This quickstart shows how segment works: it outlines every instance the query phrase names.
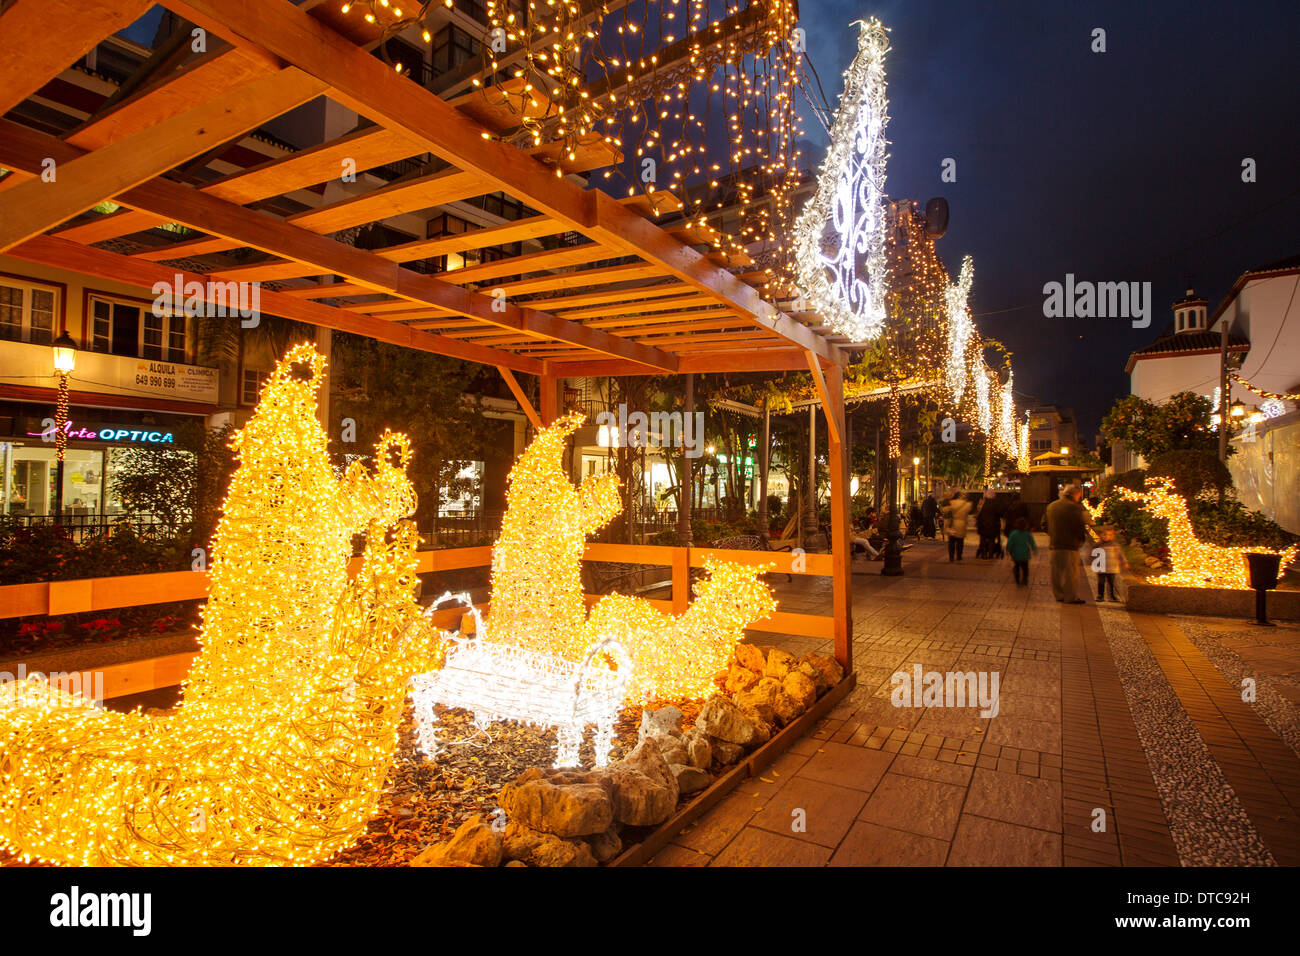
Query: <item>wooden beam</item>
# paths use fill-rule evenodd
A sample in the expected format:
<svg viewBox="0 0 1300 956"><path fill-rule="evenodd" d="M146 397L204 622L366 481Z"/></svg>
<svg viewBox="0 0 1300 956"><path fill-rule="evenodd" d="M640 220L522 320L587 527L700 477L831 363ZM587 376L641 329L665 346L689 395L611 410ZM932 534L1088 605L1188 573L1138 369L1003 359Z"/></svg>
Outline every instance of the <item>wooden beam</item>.
<svg viewBox="0 0 1300 956"><path fill-rule="evenodd" d="M832 395L828 388L828 384L816 357L809 352L807 358L815 386L828 423L828 432L831 440L837 442L841 441L842 437L836 417L835 410L837 400L839 408L843 408L843 399L842 390L838 396Z"/></svg>
<svg viewBox="0 0 1300 956"><path fill-rule="evenodd" d="M0 252L106 200L141 184L217 143L241 134L322 94L324 83L292 68L277 74L258 78L185 112L58 166L55 182L34 179L0 195Z"/></svg>
<svg viewBox="0 0 1300 956"><path fill-rule="evenodd" d="M542 427L542 420L524 392L511 370L503 366L498 366L498 370L504 379L531 424L539 431Z"/></svg>
<svg viewBox="0 0 1300 956"><path fill-rule="evenodd" d="M828 465L831 489L832 569L832 613L835 656L847 673L852 671L852 597L850 529L851 513L849 481L849 460L852 454L841 438L845 433L844 380L842 367L833 364L827 371L821 387L825 392L826 414L828 425ZM816 361L810 357L815 379L820 377Z"/></svg>
<svg viewBox="0 0 1300 956"><path fill-rule="evenodd" d="M806 368L805 351L793 349L759 351L748 349L740 351L723 351L681 356L676 374L716 372L766 371L796 371ZM546 364L565 377L584 377L648 375L663 374L662 370L633 362L597 359L566 361L547 359Z"/></svg>
<svg viewBox="0 0 1300 956"><path fill-rule="evenodd" d="M534 309L516 306L504 298L480 294L403 268L367 252L185 186L159 178L142 184L117 197L121 202L210 233L219 234L245 245L318 266L321 272L339 274L377 292L384 292L530 335L552 338L616 357L645 362L665 370L675 370L678 358L661 350L637 344L598 329L591 329ZM0 119L0 164L40 169L35 156L52 156L62 164L85 154L55 138Z"/></svg>
<svg viewBox="0 0 1300 956"><path fill-rule="evenodd" d="M352 333L415 349L534 374L542 372L543 364L537 360L420 331L410 327L351 313L317 303L300 301L270 290L260 290L261 304L267 313L324 327ZM53 236L38 236L11 249L7 254L20 259L148 289L156 282L173 283L178 270L85 246ZM179 272L184 282L197 282L206 286L208 277L188 272Z"/></svg>
<svg viewBox="0 0 1300 956"><path fill-rule="evenodd" d="M0 115L6 113L38 91L106 37L128 26L147 12L152 5L151 0L15 0L0 16Z"/></svg>
<svg viewBox="0 0 1300 956"><path fill-rule="evenodd" d="M562 380L544 366L544 370L540 377L540 392L539 396L540 414L540 420L543 426L548 426L552 424L558 419L561 405L559 389Z"/></svg>

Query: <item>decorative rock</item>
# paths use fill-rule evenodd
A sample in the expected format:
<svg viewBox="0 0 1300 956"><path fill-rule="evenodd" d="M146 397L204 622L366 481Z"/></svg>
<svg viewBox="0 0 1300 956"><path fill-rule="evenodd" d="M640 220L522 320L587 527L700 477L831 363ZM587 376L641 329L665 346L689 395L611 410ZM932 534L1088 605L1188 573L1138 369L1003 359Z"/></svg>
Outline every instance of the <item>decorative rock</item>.
<svg viewBox="0 0 1300 956"><path fill-rule="evenodd" d="M663 758L668 764L679 763L690 763L691 759L689 751L684 747L679 745L669 750L663 752Z"/></svg>
<svg viewBox="0 0 1300 956"><path fill-rule="evenodd" d="M507 867L526 867L529 865L520 860L511 860L503 864Z"/></svg>
<svg viewBox="0 0 1300 956"><path fill-rule="evenodd" d="M747 691L760 681L760 675L754 671L737 664L733 665L723 686L726 692L734 695Z"/></svg>
<svg viewBox="0 0 1300 956"><path fill-rule="evenodd" d="M680 735L657 734L649 738L654 740L661 753L665 753L685 746L684 738Z"/></svg>
<svg viewBox="0 0 1300 956"><path fill-rule="evenodd" d="M736 763L744 756L744 748L736 744L716 738L710 738L713 759L720 766L728 766Z"/></svg>
<svg viewBox="0 0 1300 956"><path fill-rule="evenodd" d="M671 769L675 776L680 793L684 794L695 793L708 787L712 781L711 776L704 770L689 765L671 764Z"/></svg>
<svg viewBox="0 0 1300 956"><path fill-rule="evenodd" d="M800 673L808 677L814 681L816 692L819 695L830 688L827 676L822 671L809 661L805 658L800 660L795 670Z"/></svg>
<svg viewBox="0 0 1300 956"><path fill-rule="evenodd" d="M566 840L552 834L537 831L513 822L507 826L502 838L504 854L509 859L523 862L528 865L547 867L596 867L597 861L586 841L580 840Z"/></svg>
<svg viewBox="0 0 1300 956"><path fill-rule="evenodd" d="M463 823L444 847L444 857L449 860L461 861L474 865L489 867L495 867L501 864L503 849L501 835L481 814L475 814Z"/></svg>
<svg viewBox="0 0 1300 956"><path fill-rule="evenodd" d="M798 704L802 711L806 711L816 701L818 693L817 682L809 676L798 670L793 670L784 680L782 686L784 694L795 700Z"/></svg>
<svg viewBox="0 0 1300 956"><path fill-rule="evenodd" d="M666 820L674 812L679 794L675 776L653 740L646 740L640 744L623 760L609 765L603 772L612 785L613 815L619 822L634 826L654 826Z"/></svg>
<svg viewBox="0 0 1300 956"><path fill-rule="evenodd" d="M774 709L777 697L781 692L782 684L773 678L763 678L756 683L752 689L735 696L737 706L751 709L765 721L771 723L774 718Z"/></svg>
<svg viewBox="0 0 1300 956"><path fill-rule="evenodd" d="M843 668L835 658L830 656L821 656L813 654L808 654L803 658L821 671L828 685L832 687L840 683L844 676Z"/></svg>
<svg viewBox="0 0 1300 956"><path fill-rule="evenodd" d="M796 662L795 658L787 652L774 648L769 651L764 672L765 676L775 679L779 681L784 679Z"/></svg>
<svg viewBox="0 0 1300 956"><path fill-rule="evenodd" d="M587 837L586 840L595 859L600 863L604 863L618 856L623 847L621 839L615 829L612 829Z"/></svg>
<svg viewBox="0 0 1300 956"><path fill-rule="evenodd" d="M754 737L747 746L751 748L755 748L764 744L770 740L772 732L772 725L761 716L751 709L742 707L741 711L752 722L754 729Z"/></svg>
<svg viewBox="0 0 1300 956"><path fill-rule="evenodd" d="M667 705L657 710L643 709L642 714L638 742L642 741L648 737L657 735L680 736L683 713L680 709L672 705Z"/></svg>
<svg viewBox="0 0 1300 956"><path fill-rule="evenodd" d="M693 729L686 737L687 750L689 755L689 760L692 765L700 769L706 769L712 761L712 747L707 736L697 729Z"/></svg>
<svg viewBox="0 0 1300 956"><path fill-rule="evenodd" d="M759 675L763 674L766 664L766 649L759 646L742 642L736 645L734 654L736 662L741 668L747 669Z"/></svg>
<svg viewBox="0 0 1300 956"><path fill-rule="evenodd" d="M797 700L782 692L778 694L774 704L775 722L780 726L784 727L798 718L805 710Z"/></svg>
<svg viewBox="0 0 1300 956"><path fill-rule="evenodd" d="M754 743L759 734L754 721L735 703L727 698L715 695L706 701L696 719L696 726L711 737L717 738L730 743L746 746Z"/></svg>
<svg viewBox="0 0 1300 956"><path fill-rule="evenodd" d="M498 803L510 819L530 828L564 837L582 836L600 832L608 828L613 820L613 807L608 790L601 782L589 781L593 775L577 774L561 774L549 779L543 778L537 768L532 768L513 782L505 785L498 796Z"/></svg>

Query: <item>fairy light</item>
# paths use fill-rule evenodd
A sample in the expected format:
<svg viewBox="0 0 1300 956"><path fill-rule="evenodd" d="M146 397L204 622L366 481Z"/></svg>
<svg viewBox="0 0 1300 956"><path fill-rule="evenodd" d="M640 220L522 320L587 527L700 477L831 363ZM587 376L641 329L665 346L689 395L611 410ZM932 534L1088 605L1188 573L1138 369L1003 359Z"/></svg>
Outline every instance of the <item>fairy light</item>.
<svg viewBox="0 0 1300 956"><path fill-rule="evenodd" d="M993 424L993 415L990 400L990 390L989 371L980 360L973 376L977 411L977 427L986 434L990 434Z"/></svg>
<svg viewBox="0 0 1300 956"><path fill-rule="evenodd" d="M418 616L415 529L401 518L414 510L414 492L404 473L410 455L406 436L385 433L377 447L373 477L355 461L341 479L334 477L315 403L326 362L309 343L294 347L274 370L253 417L232 441L240 457L213 544L199 652L174 716L109 712L31 679L21 693L0 701L0 843L23 858L77 865L271 865L317 863L349 847L374 815L398 742L398 728L411 675L430 668L433 635ZM354 533L367 533L362 567L353 584L347 580Z"/></svg>
<svg viewBox="0 0 1300 956"><path fill-rule="evenodd" d="M891 382L889 386L888 427L888 455L890 459L899 459L901 455L901 414L899 386L897 382Z"/></svg>
<svg viewBox="0 0 1300 956"><path fill-rule="evenodd" d="M1000 453L1009 458L1014 459L1018 458L1018 431L1016 427L1013 388L1013 373L1008 369L1006 383L1001 387L998 414L993 434L994 446Z"/></svg>
<svg viewBox="0 0 1300 956"><path fill-rule="evenodd" d="M885 128L888 121L884 63L889 43L884 26L875 19L860 22L858 51L845 76L845 89L835 117L825 162L818 174L818 187L795 224L794 248L799 289L829 326L854 341L866 341L877 336L886 318L885 299L888 289L888 266L886 256L886 208L884 200L886 149Z"/></svg>
<svg viewBox="0 0 1300 956"><path fill-rule="evenodd" d="M481 629L477 639L449 638L444 643L445 662L439 670L412 678L413 713L420 747L430 758L438 754L435 705L465 708L473 713L476 727L483 732L493 722L508 721L557 728L556 768L577 766L585 728L594 723L594 765L605 766L612 745L614 729L634 666L620 642L607 637L590 646L581 664L509 644L493 643ZM593 665L604 654L616 658L617 670Z"/></svg>
<svg viewBox="0 0 1300 956"><path fill-rule="evenodd" d="M1016 463L1017 470L1024 474L1028 474L1031 467L1030 448L1030 429L1028 421L1019 424L1019 445L1017 450Z"/></svg>
<svg viewBox="0 0 1300 956"><path fill-rule="evenodd" d="M1210 586L1241 590L1249 589L1249 574L1243 555L1247 553L1279 554L1283 568L1295 561L1300 546L1294 546L1282 552L1263 547L1243 549L1225 547L1202 541L1196 537L1191 524L1185 499L1174 490L1171 482L1164 478L1148 478L1141 493L1120 487L1115 489L1122 498L1142 504L1153 516L1167 521L1169 554L1172 570L1153 579L1154 583L1173 586L1198 587Z"/></svg>
<svg viewBox="0 0 1300 956"><path fill-rule="evenodd" d="M969 351L974 333L974 328L969 311L969 297L973 283L973 260L969 255L963 258L958 280L946 290L946 300L948 323L948 351L945 372L947 383L955 403L961 403L969 375L968 361Z"/></svg>
<svg viewBox="0 0 1300 956"><path fill-rule="evenodd" d="M581 563L587 537L617 515L621 508L616 475L590 476L575 488L561 465L567 440L586 418L574 412L541 431L517 461L510 474L502 532L493 550L490 611L486 639L569 661L581 661L589 648L612 638L628 650L633 671L627 682L629 699L701 697L712 691L711 676L722 668L749 624L770 616L777 606L768 587L757 578L764 569L717 561L707 566L710 577L695 587L695 599L680 616L665 615L644 599L615 595L603 597L587 615L581 577Z"/></svg>

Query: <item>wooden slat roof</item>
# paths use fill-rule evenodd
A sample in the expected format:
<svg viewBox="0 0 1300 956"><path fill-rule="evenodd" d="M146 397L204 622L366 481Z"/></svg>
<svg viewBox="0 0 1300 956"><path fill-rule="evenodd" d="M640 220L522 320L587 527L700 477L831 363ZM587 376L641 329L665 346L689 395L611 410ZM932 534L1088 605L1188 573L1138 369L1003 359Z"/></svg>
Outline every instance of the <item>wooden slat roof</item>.
<svg viewBox="0 0 1300 956"><path fill-rule="evenodd" d="M689 222L661 229L657 217L682 208L671 192L618 199L572 178L621 159L605 141L593 138L570 153L552 142L525 151L500 140L518 127L520 110L536 108L508 88L445 100L368 53L373 31L340 22L333 3L300 8L284 0L171 0L163 5L227 44L176 67L61 139L12 119L0 119L0 165L16 172L0 189L0 253L146 286L175 274L178 261L189 278L276 283L263 291L263 308L274 314L534 374L605 374L763 367L806 368L806 352L826 363L844 363L844 351L820 330L817 316L784 314L755 291L761 272L739 278L725 267L753 265L695 249L704 236ZM0 15L0 107L20 104L106 36L136 19L150 4L111 0L15 0ZM337 101L373 124L229 175L197 181L193 172L245 133L321 95ZM374 249L359 249L334 234L499 191L536 211L517 221ZM361 176L344 197L301 208L350 161L358 172L410 159L427 169L366 190ZM533 240L544 244L511 257L430 274L408 267L419 260ZM183 224L198 233L164 244L147 230L165 223ZM61 173L53 184L36 179L47 156L57 161ZM104 199L124 207L109 215L86 215ZM19 29L58 14L60 29ZM252 249L261 261L232 261L228 252Z"/></svg>

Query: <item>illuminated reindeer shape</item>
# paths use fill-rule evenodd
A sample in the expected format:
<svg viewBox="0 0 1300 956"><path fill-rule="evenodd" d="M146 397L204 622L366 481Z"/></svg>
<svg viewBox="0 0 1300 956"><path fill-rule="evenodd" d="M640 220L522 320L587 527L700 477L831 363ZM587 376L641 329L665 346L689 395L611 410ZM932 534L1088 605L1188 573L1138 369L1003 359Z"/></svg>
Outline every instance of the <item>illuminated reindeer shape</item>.
<svg viewBox="0 0 1300 956"><path fill-rule="evenodd" d="M355 462L341 479L334 474L316 412L316 393L323 380L324 358L306 343L291 350L274 371L252 418L232 442L240 457L213 543L199 654L186 681L183 701L170 716L109 712L33 677L0 693L0 843L24 857L77 865L301 865L326 859L354 843L375 813L396 749L409 679L435 666L438 635L419 614L415 528L402 518L415 510L415 495L404 473L409 455L406 437L386 433L377 446L374 474ZM357 576L349 582L353 535L366 532L365 552Z"/></svg>
<svg viewBox="0 0 1300 956"><path fill-rule="evenodd" d="M704 697L711 691L711 676L723 669L748 624L770 616L777 606L769 589L757 576L766 569L725 562L707 562L708 578L696 586L695 601L677 618L661 612L648 600L615 594L602 598L587 615L581 576L581 562L588 535L619 514L618 480L614 475L590 476L576 489L561 466L566 440L582 423L583 415L573 413L541 431L511 470L503 530L493 552L491 610L486 629L488 639L557 655L569 661L582 661L588 648L612 637L627 649L633 664L628 697Z"/></svg>
<svg viewBox="0 0 1300 956"><path fill-rule="evenodd" d="M1137 492L1122 488L1116 489L1123 498L1144 505L1151 514L1167 521L1170 556L1172 571L1157 578L1160 584L1194 587L1211 586L1235 589L1249 589L1249 577L1243 556L1244 552L1280 554L1283 569L1296 559L1297 547L1293 546L1282 553L1264 547L1247 548L1231 548L1200 541L1195 535L1190 520L1185 499L1174 490L1171 482L1164 478L1148 478L1143 491Z"/></svg>

